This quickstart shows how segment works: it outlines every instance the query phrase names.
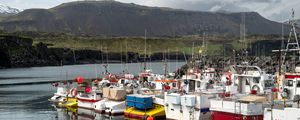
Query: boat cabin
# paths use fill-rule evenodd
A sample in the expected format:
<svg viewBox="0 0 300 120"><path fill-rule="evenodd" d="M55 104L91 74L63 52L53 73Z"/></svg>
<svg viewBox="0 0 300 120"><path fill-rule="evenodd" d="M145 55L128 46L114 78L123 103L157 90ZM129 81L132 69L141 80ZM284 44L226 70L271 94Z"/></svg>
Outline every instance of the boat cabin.
<svg viewBox="0 0 300 120"><path fill-rule="evenodd" d="M285 92L287 96L286 95L287 99L288 99L292 100L295 95L300 95L300 73L285 73L285 79L283 92Z"/></svg>
<svg viewBox="0 0 300 120"><path fill-rule="evenodd" d="M179 80L181 81L180 84L181 85L180 88L186 92L198 92L209 89L213 88L216 80L216 73L214 68L207 68L201 71L198 69L191 69L189 70L187 75L183 75L181 79Z"/></svg>
<svg viewBox="0 0 300 120"><path fill-rule="evenodd" d="M274 75L268 74L264 71L263 71L257 66L247 66L237 65L236 71L237 72L232 74L232 84L229 85L233 86L237 86L237 92L240 93L250 93L254 91L256 91L256 93L258 93L262 94L268 91L272 91L271 90L274 85Z"/></svg>

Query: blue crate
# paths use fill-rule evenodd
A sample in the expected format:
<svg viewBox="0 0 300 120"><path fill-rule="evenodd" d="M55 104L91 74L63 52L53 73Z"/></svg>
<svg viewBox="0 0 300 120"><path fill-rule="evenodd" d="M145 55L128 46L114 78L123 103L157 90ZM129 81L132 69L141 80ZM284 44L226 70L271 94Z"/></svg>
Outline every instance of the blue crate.
<svg viewBox="0 0 300 120"><path fill-rule="evenodd" d="M153 98L150 96L136 96L135 101L135 108L140 109L148 109L153 107Z"/></svg>
<svg viewBox="0 0 300 120"><path fill-rule="evenodd" d="M127 95L126 97L127 107L135 107L135 102L136 96L134 95Z"/></svg>

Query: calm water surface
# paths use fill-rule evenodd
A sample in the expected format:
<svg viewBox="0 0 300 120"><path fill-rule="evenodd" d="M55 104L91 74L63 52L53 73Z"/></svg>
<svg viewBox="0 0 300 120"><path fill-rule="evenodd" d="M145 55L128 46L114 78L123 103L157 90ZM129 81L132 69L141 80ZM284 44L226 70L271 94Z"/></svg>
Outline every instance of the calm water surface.
<svg viewBox="0 0 300 120"><path fill-rule="evenodd" d="M122 116L111 118L109 118L100 114L97 114L92 111L80 109L77 110L79 115L76 118L70 110L54 108L48 100L53 94L57 90L49 83L45 84L18 85L12 85L0 86L0 120L61 120L82 119L86 120L97 119L123 119ZM99 77L105 70L101 64L89 64L87 65L72 65L60 67L37 67L27 68L5 69L0 70L0 84L29 83L44 81L54 81L68 79L74 79L78 74L86 78L92 78ZM129 72L136 75L143 69L141 63L133 63L125 65L117 64L109 64L109 72L114 73L121 73L127 67ZM163 63L158 62L149 64L147 66L152 69L154 73L163 73L164 71ZM172 62L168 64L168 71L173 71L175 70L184 64L184 62Z"/></svg>

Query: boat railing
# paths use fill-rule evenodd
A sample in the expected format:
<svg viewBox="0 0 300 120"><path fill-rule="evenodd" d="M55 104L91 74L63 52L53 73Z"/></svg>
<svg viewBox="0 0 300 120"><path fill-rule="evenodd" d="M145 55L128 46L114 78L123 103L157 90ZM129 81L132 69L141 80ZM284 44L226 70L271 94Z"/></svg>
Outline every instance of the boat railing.
<svg viewBox="0 0 300 120"><path fill-rule="evenodd" d="M241 68L248 68L246 69L251 68L256 70L254 71L258 71L259 75L263 74L263 72L260 67L256 66L244 65L235 65L237 66L232 65L231 64L230 69L233 73L238 73L238 70L236 69Z"/></svg>

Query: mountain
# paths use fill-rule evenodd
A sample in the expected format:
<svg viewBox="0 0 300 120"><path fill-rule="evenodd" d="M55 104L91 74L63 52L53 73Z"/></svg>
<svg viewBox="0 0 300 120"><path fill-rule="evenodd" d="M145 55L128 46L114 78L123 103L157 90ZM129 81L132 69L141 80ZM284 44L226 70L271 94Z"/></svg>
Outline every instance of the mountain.
<svg viewBox="0 0 300 120"><path fill-rule="evenodd" d="M21 11L15 8L12 8L8 6L0 5L0 14L8 15L15 14L19 13Z"/></svg>
<svg viewBox="0 0 300 120"><path fill-rule="evenodd" d="M15 15L4 18L0 23L0 29L11 32L18 31L31 31L54 32L60 32L78 35L96 35L119 36L143 36L146 28L147 30L147 35L152 36L163 36L184 35L201 34L204 32L211 34L225 34L240 35L240 30L241 16L245 13L246 19L247 34L281 34L281 24L273 21L267 20L256 12L236 13L223 13L209 12L191 11L168 8L150 7L133 4L134 3L129 4L112 1L78 1L76 2L65 3L50 9L27 9Z"/></svg>

